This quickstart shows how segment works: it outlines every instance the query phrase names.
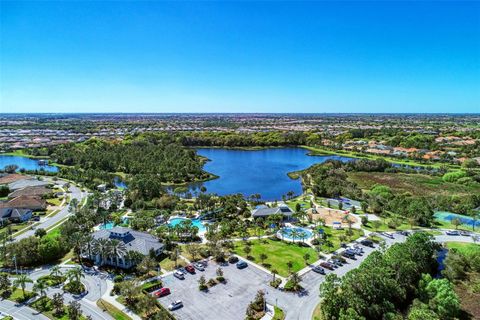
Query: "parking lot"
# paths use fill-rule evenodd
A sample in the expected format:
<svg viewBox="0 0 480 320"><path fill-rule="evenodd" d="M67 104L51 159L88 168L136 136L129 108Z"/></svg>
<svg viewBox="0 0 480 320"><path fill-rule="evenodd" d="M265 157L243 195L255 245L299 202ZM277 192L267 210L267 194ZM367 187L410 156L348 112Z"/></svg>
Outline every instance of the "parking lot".
<svg viewBox="0 0 480 320"><path fill-rule="evenodd" d="M180 280L170 275L163 278L164 286L170 288L171 294L158 300L166 307L174 300L183 300L184 307L172 312L180 320L201 319L244 319L247 306L253 299L258 290L264 290L266 294L266 299L269 304L277 305L285 311L287 320L300 320L309 319L319 299L319 286L324 280L325 276L311 271L303 275L302 285L305 290L300 293L292 293L280 291L269 286L272 276L250 264L247 268L240 270L234 265L222 266L227 283L217 285L211 288L207 292L203 292L198 289L198 280L202 274L208 280L216 277L216 270L219 265L211 261L204 272L198 271L194 275L187 273L184 280ZM354 260L348 259L345 265L327 273L333 272L340 276L355 268L372 252L379 248L375 245L375 248L363 247L365 253ZM394 239L385 238L388 244L400 241L405 237L396 234Z"/></svg>
<svg viewBox="0 0 480 320"><path fill-rule="evenodd" d="M235 264L229 265L221 266L227 281L225 284L220 283L205 292L198 290L198 280L203 274L207 281L211 278L216 278L216 270L220 265L210 261L205 271L198 271L194 274L187 273L184 280L178 279L170 275L163 278L164 286L170 288L171 294L158 300L166 307L174 300L183 300L184 307L173 312L178 319L244 319L246 308L259 289L273 290L273 288L268 288L268 283L271 279L270 275L250 265L247 268L240 270L236 268Z"/></svg>

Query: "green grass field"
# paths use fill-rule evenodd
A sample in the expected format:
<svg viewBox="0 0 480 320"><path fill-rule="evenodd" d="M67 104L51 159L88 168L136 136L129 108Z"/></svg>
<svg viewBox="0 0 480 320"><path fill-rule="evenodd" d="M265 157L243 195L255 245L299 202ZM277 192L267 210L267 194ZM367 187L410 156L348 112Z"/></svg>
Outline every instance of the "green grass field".
<svg viewBox="0 0 480 320"><path fill-rule="evenodd" d="M280 276L288 276L289 274L287 264L288 260L293 263L292 271L296 272L302 269L306 266L303 257L307 252L310 256L307 263L314 263L317 259L317 254L315 250L310 247L304 247L297 244L278 240L263 239L250 241L251 245L251 250L250 255L252 260L256 263L261 264L260 255L261 253L268 255L264 262L265 267L270 270L276 269ZM234 252L241 256L246 256L244 249L246 245L244 241L237 241L233 244L235 245Z"/></svg>
<svg viewBox="0 0 480 320"><path fill-rule="evenodd" d="M409 192L412 194L421 196L438 195L463 195L475 193L480 193L480 184L474 185L466 185L444 182L441 177L432 176L420 174L391 173L375 172L348 172L348 179L356 183L357 183L360 188L365 190L369 190L376 184L386 185L396 192Z"/></svg>
<svg viewBox="0 0 480 320"><path fill-rule="evenodd" d="M467 243L459 242L448 242L446 246L450 249L455 249L461 253L467 256L472 256L476 254L480 254L480 244Z"/></svg>
<svg viewBox="0 0 480 320"><path fill-rule="evenodd" d="M97 306L106 311L116 320L129 320L132 318L111 304L102 299L101 299L96 302Z"/></svg>

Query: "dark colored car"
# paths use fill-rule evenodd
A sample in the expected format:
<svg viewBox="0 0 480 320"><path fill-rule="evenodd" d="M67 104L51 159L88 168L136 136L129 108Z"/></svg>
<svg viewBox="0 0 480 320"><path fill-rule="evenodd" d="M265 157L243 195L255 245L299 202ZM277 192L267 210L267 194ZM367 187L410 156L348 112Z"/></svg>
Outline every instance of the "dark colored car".
<svg viewBox="0 0 480 320"><path fill-rule="evenodd" d="M373 241L372 241L368 239L365 239L360 242L360 243L365 246L372 247L373 249L374 245Z"/></svg>
<svg viewBox="0 0 480 320"><path fill-rule="evenodd" d="M237 263L239 260L237 256L231 256L228 258L228 262L232 264L235 263Z"/></svg>
<svg viewBox="0 0 480 320"><path fill-rule="evenodd" d="M356 259L355 254L355 253L345 250L347 251L342 252L342 256L346 257L347 258L355 260Z"/></svg>
<svg viewBox="0 0 480 320"><path fill-rule="evenodd" d="M320 266L326 269L330 270L334 270L334 266L330 263L326 262L322 262L321 264L320 262Z"/></svg>
<svg viewBox="0 0 480 320"><path fill-rule="evenodd" d="M323 268L319 266L316 266L312 268L313 271L320 274L324 275L325 273L325 272L324 268Z"/></svg>
<svg viewBox="0 0 480 320"><path fill-rule="evenodd" d="M195 268L190 264L189 266L188 264L185 268L186 271L192 274L196 273L195 272Z"/></svg>
<svg viewBox="0 0 480 320"><path fill-rule="evenodd" d="M238 269L242 269L247 267L249 265L244 261L240 261L236 263L236 266Z"/></svg>
<svg viewBox="0 0 480 320"><path fill-rule="evenodd" d="M159 298L162 297L163 297L170 294L171 293L169 288L161 288L161 289L155 292L154 295Z"/></svg>

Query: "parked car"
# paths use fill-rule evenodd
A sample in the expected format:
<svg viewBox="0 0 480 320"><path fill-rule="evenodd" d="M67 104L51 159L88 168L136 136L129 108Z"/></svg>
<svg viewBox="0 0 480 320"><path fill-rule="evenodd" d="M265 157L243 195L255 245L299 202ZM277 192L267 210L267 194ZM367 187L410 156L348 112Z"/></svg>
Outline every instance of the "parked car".
<svg viewBox="0 0 480 320"><path fill-rule="evenodd" d="M320 266L326 269L330 270L334 270L334 266L331 263L327 262L323 262L319 264L321 265Z"/></svg>
<svg viewBox="0 0 480 320"><path fill-rule="evenodd" d="M385 232L383 232L382 235L388 238L393 239L394 239L394 236L392 234Z"/></svg>
<svg viewBox="0 0 480 320"><path fill-rule="evenodd" d="M181 280L182 280L186 277L184 277L184 273L178 270L177 270L173 272L174 277L175 277Z"/></svg>
<svg viewBox="0 0 480 320"><path fill-rule="evenodd" d="M194 268L200 271L204 271L205 269L204 265L201 263L198 262L193 264Z"/></svg>
<svg viewBox="0 0 480 320"><path fill-rule="evenodd" d="M373 249L374 245L373 241L368 239L363 239L365 240L360 241L361 244L365 246L372 247Z"/></svg>
<svg viewBox="0 0 480 320"><path fill-rule="evenodd" d="M183 307L183 304L181 300L175 300L177 301L173 301L169 306L168 304L168 310L172 311L177 309Z"/></svg>
<svg viewBox="0 0 480 320"><path fill-rule="evenodd" d="M32 221L40 221L40 216L35 215L35 216L32 217Z"/></svg>
<svg viewBox="0 0 480 320"><path fill-rule="evenodd" d="M325 269L319 266L315 266L311 269L315 272L323 275L325 274Z"/></svg>
<svg viewBox="0 0 480 320"><path fill-rule="evenodd" d="M228 262L232 264L235 263L237 263L239 260L237 256L232 256L234 255L230 256L228 259Z"/></svg>
<svg viewBox="0 0 480 320"><path fill-rule="evenodd" d="M471 234L471 232L470 231L466 231L462 230L461 232L460 230L460 235L465 236L470 236Z"/></svg>
<svg viewBox="0 0 480 320"><path fill-rule="evenodd" d="M446 235L455 236L459 236L460 234L460 232L456 230L448 230L447 232L446 230Z"/></svg>
<svg viewBox="0 0 480 320"><path fill-rule="evenodd" d="M196 273L195 272L195 269L193 265L189 264L191 265L187 265L185 268L186 271L192 274Z"/></svg>
<svg viewBox="0 0 480 320"><path fill-rule="evenodd" d="M335 259L331 259L332 262L339 267L343 266L344 262L339 259L333 258Z"/></svg>
<svg viewBox="0 0 480 320"><path fill-rule="evenodd" d="M249 265L244 261L240 261L236 263L236 266L238 269L242 269L247 267Z"/></svg>
<svg viewBox="0 0 480 320"><path fill-rule="evenodd" d="M356 260L356 258L355 253L352 252L347 250L345 251L344 251L341 253L342 255L343 256L350 259L355 260Z"/></svg>
<svg viewBox="0 0 480 320"><path fill-rule="evenodd" d="M159 298L162 297L163 297L170 294L171 293L169 288L164 288L166 287L162 288L155 292L154 295Z"/></svg>
<svg viewBox="0 0 480 320"><path fill-rule="evenodd" d="M398 234L405 236L409 236L410 234L410 232L406 231L397 231Z"/></svg>

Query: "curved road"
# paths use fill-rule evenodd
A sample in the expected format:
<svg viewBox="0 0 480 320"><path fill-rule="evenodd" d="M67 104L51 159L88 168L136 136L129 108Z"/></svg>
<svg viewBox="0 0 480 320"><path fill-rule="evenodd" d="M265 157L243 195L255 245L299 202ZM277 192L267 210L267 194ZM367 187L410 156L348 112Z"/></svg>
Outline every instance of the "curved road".
<svg viewBox="0 0 480 320"><path fill-rule="evenodd" d="M40 223L35 227L36 229L40 228L46 229L50 228L72 214L69 210L70 205L68 204L62 208L59 212L54 215L50 217L45 217L41 219ZM87 193L82 191L80 188L71 184L69 190L71 193L70 195L71 199L77 199L79 204L82 203L83 199L87 196ZM13 241L17 241L34 235L35 229L31 229L15 237ZM57 184L65 185L67 182L58 179Z"/></svg>

